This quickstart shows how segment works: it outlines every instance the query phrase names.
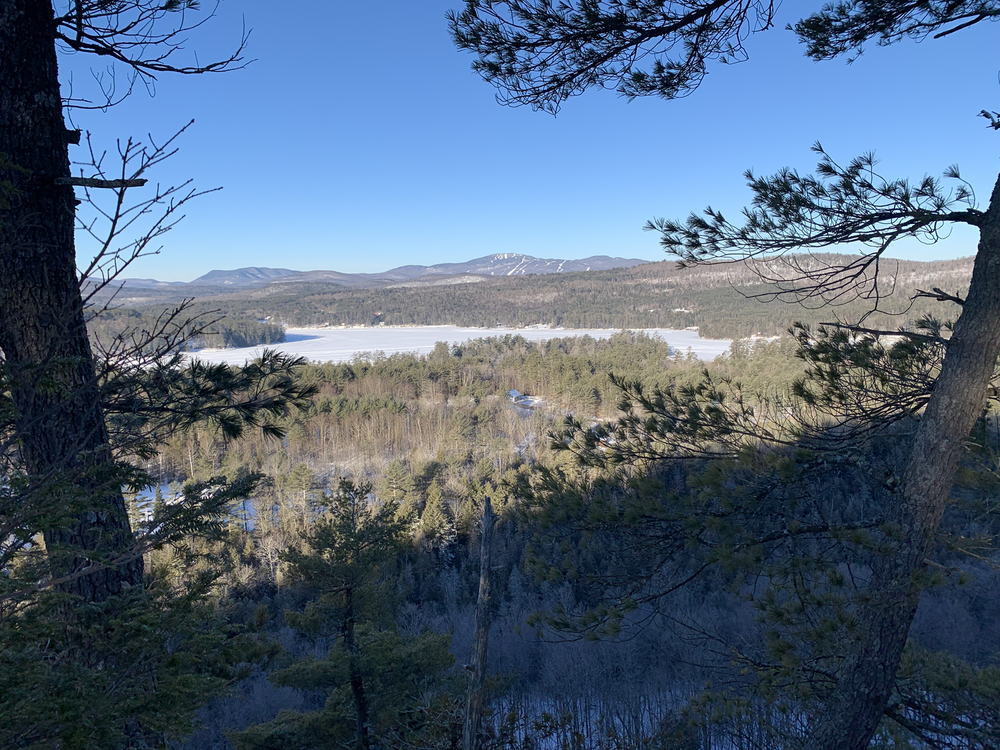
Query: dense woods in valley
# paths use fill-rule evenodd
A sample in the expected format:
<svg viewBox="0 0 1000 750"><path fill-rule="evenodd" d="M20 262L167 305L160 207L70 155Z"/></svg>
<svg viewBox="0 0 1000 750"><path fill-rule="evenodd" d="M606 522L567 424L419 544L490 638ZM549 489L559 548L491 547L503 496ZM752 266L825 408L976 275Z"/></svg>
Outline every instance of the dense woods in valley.
<svg viewBox="0 0 1000 750"><path fill-rule="evenodd" d="M478 525L487 495L500 515L493 561L494 584L485 746L503 748L782 747L781 724L795 719L771 706L767 684L782 677L763 664L776 655L785 661L818 634L779 632L793 602L769 598L760 577L788 575L782 566L801 565L814 543L793 551L772 550L766 562L726 541L709 573L669 592L664 580L702 559L681 549L713 528L720 538L752 526L744 516L695 529L686 544L671 531L674 512L700 519L704 494L750 470L767 483L776 471L787 494L825 498L832 506L870 503L853 459L823 453L772 467L742 465L743 458L723 468L701 459L658 460L622 485L613 472L579 465L579 452L552 438L572 419L600 428L620 417L622 390L609 375L654 389L696 391L706 383L705 363L673 355L665 342L626 332L605 340L572 337L534 344L512 335L437 348L428 356L404 355L302 366L295 377L315 387L311 403L279 420L282 439L253 434L234 442L209 425L178 432L144 466L160 489L136 494L130 503L136 528L154 526L188 485L259 474L265 478L253 493L228 505L215 541L187 540L188 549L155 551L151 565L182 581L213 569L218 576L214 604L231 626L253 633L266 665L202 711L204 725L184 747L194 750L230 745L239 748L354 746L356 716L342 619L345 611L343 581L352 581L357 668L365 686L373 744L451 747L460 729L478 579ZM994 421L985 420L968 460L942 542L942 575L926 594L913 632L913 688L930 683L958 706L974 705L992 721L992 656L1000 645L992 592L1000 582L993 570L954 549L972 542L991 545L995 455L1000 447ZM806 370L793 338L736 343L729 355L708 366L712 383L757 409L793 409L793 386ZM347 518L379 540L373 559L341 558L350 540L331 526ZM915 734L889 723L884 742L910 742ZM534 409L509 400L511 389L539 398ZM947 683L969 679L970 693L953 694ZM784 581L771 596L805 595Z"/></svg>

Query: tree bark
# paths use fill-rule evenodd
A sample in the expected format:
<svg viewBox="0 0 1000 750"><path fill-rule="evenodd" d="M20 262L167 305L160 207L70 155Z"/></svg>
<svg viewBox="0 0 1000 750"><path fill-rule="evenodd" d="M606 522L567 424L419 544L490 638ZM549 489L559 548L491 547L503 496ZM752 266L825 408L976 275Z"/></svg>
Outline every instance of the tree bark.
<svg viewBox="0 0 1000 750"><path fill-rule="evenodd" d="M359 663L360 655L354 633L355 616L353 598L353 590L349 587L345 593L345 613L342 633L345 647L348 657L348 666L349 676L356 713L356 747L360 750L369 750L371 745L369 726L370 722L368 700Z"/></svg>
<svg viewBox="0 0 1000 750"><path fill-rule="evenodd" d="M467 694L466 711L463 726L462 750L478 750L478 741L483 709L490 617L489 607L490 601L490 577L492 534L496 517L492 509L490 499L486 497L482 522L482 534L480 556L480 582L474 624L475 637L471 663L471 674Z"/></svg>
<svg viewBox="0 0 1000 750"><path fill-rule="evenodd" d="M7 364L21 458L29 479L25 502L32 505L30 517L41 520L52 576L64 591L98 602L142 581L142 560L136 557L115 563L132 548L132 535L104 421L77 276L74 240L75 197L71 186L57 183L69 177L68 140L63 118L55 48L55 24L51 3L38 0L0 0L0 152L7 162L0 169L0 349Z"/></svg>
<svg viewBox="0 0 1000 750"><path fill-rule="evenodd" d="M933 551L935 536L946 508L965 441L985 406L987 387L1000 357L1000 181L999 177L980 228L980 239L969 292L947 348L942 369L910 445L897 490L887 488L897 496L899 542L891 554L880 555L874 568L869 603L859 612L866 636L844 662L838 684L804 747L814 750L864 750L869 744L891 698L899 664L922 589L918 579Z"/></svg>

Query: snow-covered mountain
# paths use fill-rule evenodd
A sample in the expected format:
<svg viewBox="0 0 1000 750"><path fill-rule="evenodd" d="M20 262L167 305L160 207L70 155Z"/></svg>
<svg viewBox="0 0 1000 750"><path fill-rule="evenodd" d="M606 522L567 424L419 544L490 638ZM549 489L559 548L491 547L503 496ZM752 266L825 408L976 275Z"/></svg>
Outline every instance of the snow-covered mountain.
<svg viewBox="0 0 1000 750"><path fill-rule="evenodd" d="M534 274L564 273L632 267L650 262L642 259L601 256L594 256L579 260L543 259L517 253L499 253L459 263L442 263L429 266L417 265L402 266L379 273L345 273L327 270L299 271L281 268L249 267L231 270L214 270L190 282L190 286L241 288L257 287L273 283L332 283L355 287L387 285L418 280L429 284L470 280L462 277L508 276ZM126 279L127 286L133 288L167 287L167 283L150 279ZM180 282L171 282L169 286L177 286Z"/></svg>
<svg viewBox="0 0 1000 750"><path fill-rule="evenodd" d="M206 285L223 285L236 287L266 284L282 277L299 273L292 269L257 267L247 267L234 270L214 270L194 280L191 284Z"/></svg>
<svg viewBox="0 0 1000 750"><path fill-rule="evenodd" d="M603 256L593 256L579 260L542 259L518 253L499 253L461 263L443 263L427 267L413 266L407 268L423 268L422 273L417 275L434 274L478 274L492 276L555 273L564 273L630 267L651 262L639 259Z"/></svg>

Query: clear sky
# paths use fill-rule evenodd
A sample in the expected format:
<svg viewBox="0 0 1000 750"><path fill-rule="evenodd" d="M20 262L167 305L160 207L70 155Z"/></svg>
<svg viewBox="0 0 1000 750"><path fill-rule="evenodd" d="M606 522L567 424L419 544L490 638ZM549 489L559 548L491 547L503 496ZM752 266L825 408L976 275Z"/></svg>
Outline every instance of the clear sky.
<svg viewBox="0 0 1000 750"><path fill-rule="evenodd" d="M401 265L461 261L497 252L518 252L548 258L578 258L598 254L663 259L656 235L640 230L647 218L681 218L710 204L734 216L750 197L741 175L747 167L765 175L787 165L808 171L816 162L808 147L818 139L839 162L874 149L887 176L919 178L957 163L985 205L999 170L1000 135L976 115L982 109L1000 109L1000 25L984 24L944 39L869 49L856 63L812 62L784 25L821 3L784 2L776 29L749 39L750 62L729 66L715 65L695 95L673 103L651 98L628 102L612 92L593 92L566 103L558 117L496 105L493 89L470 71L471 56L452 47L444 14L460 0L385 0L378 2L223 0L215 17L188 45L204 62L236 45L244 22L252 30L246 55L254 60L245 70L220 75L160 77L152 97L142 88L109 112L76 110L74 119L101 147L113 149L117 138L166 139L192 118L196 124L179 140L180 152L150 177L168 185L192 178L197 188L224 187L187 205L185 220L162 239L162 254L137 261L126 276L188 281L212 269L263 266L301 270L378 271ZM903 245L894 255L925 260L972 255L975 233L958 231L936 246ZM77 97L94 94L90 71L102 69L101 60L65 54L59 62Z"/></svg>

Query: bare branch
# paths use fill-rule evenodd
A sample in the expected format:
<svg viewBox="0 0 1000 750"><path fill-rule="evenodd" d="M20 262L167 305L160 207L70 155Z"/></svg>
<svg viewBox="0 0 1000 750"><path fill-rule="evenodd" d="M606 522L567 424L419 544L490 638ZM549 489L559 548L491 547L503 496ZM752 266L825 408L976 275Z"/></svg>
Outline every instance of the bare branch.
<svg viewBox="0 0 1000 750"><path fill-rule="evenodd" d="M197 74L237 70L247 65L243 55L250 33L244 26L240 40L233 52L208 64L184 64L175 62L177 55L186 49L187 36L215 16L218 5L195 21L191 16L198 4L189 0L163 3L158 0L132 0L122 3L109 3L102 0L71 0L65 3L65 11L56 18L56 38L73 51L91 53L125 65L143 80L154 80L159 73Z"/></svg>
<svg viewBox="0 0 1000 750"><path fill-rule="evenodd" d="M935 286L930 292L918 289L915 296L929 298L944 302L952 302L959 305L964 306L965 300L959 296L947 293Z"/></svg>
<svg viewBox="0 0 1000 750"><path fill-rule="evenodd" d="M65 185L101 189L117 189L133 187L144 187L147 183L147 179L107 180L95 178L75 177L57 178L53 181L58 185Z"/></svg>
<svg viewBox="0 0 1000 750"><path fill-rule="evenodd" d="M157 144L149 136L150 146L132 140L118 141L115 175L105 164L107 154L95 152L91 135L87 133L87 158L76 163L81 172L80 178L69 178L86 188L83 201L87 208L77 213L77 230L96 243L97 249L91 261L80 273L85 305L91 305L96 295L107 287L136 259L159 252L152 244L184 217L179 211L188 201L219 189L198 191L190 187L190 182L168 187L157 185L155 191L134 203L128 201L128 189L146 181L143 175L176 153L175 141L193 124L192 120L162 144ZM92 182L103 188L113 183L114 197L109 206L91 195ZM101 310L90 310L91 317L100 314Z"/></svg>

